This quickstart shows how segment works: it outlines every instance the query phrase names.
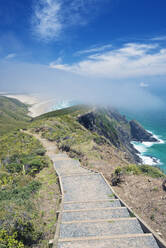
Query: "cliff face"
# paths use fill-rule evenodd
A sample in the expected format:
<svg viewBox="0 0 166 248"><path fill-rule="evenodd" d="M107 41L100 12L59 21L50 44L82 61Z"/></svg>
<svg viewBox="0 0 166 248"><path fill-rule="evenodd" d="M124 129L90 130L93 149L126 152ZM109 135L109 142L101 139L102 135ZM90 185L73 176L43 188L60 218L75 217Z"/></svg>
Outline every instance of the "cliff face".
<svg viewBox="0 0 166 248"><path fill-rule="evenodd" d="M42 132L44 136L49 139L58 143L59 149L74 153L78 155L81 150L83 155L91 156L87 154L95 154L94 159L97 158L98 154L97 150L106 149L110 149L110 156L114 157L119 156L119 160L125 160L131 163L140 163L142 162L139 156L138 157L138 152L131 143L131 141L141 141L139 142L148 141L158 141L139 124L135 121L129 121L122 115L115 110L111 108L96 108L89 106L85 106L81 105L79 106L72 107L65 109L51 112L43 115L35 119L35 122L37 122L37 127L36 131ZM114 150L118 155L114 156L113 153ZM42 120L45 120L45 124L43 127ZM39 122L41 126L39 129ZM105 157L107 152L105 152Z"/></svg>
<svg viewBox="0 0 166 248"><path fill-rule="evenodd" d="M147 132L137 121L133 120L129 122L131 131L131 140L135 141L139 141L141 142L145 141L152 142L156 142L157 140L153 137L151 133Z"/></svg>
<svg viewBox="0 0 166 248"><path fill-rule="evenodd" d="M146 141L153 142L157 141L152 135L152 134L148 132L138 123L134 120L130 121L127 121L125 117L120 114L115 110L108 108L110 109L96 109L96 110L83 115L78 118L79 123L89 130L103 136L113 145L119 149L120 149L126 152L126 156L128 156L129 160L130 160L137 163L141 162L137 152L131 143L131 141L139 141L141 142Z"/></svg>

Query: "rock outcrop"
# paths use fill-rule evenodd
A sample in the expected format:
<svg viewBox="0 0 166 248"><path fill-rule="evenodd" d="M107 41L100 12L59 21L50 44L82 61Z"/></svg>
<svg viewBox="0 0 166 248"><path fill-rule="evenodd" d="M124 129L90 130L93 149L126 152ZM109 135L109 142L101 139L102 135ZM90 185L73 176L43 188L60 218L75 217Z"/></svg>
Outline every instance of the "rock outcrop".
<svg viewBox="0 0 166 248"><path fill-rule="evenodd" d="M157 141L153 136L152 134L148 132L137 122L135 120L129 121L123 116L120 113L113 109L109 108L105 108L101 109L97 109L93 111L87 113L83 115L78 118L79 123L89 130L98 134L105 137L109 142L117 148L122 150L126 152L126 156L130 162L140 163L141 161L140 157L138 156L138 152L131 143L131 141L136 141L141 142L145 141L152 142L157 142Z"/></svg>
<svg viewBox="0 0 166 248"><path fill-rule="evenodd" d="M157 139L153 137L153 135L145 130L137 121L133 120L129 122L131 131L131 138L133 141L137 141L141 142L145 141L150 142L157 142Z"/></svg>

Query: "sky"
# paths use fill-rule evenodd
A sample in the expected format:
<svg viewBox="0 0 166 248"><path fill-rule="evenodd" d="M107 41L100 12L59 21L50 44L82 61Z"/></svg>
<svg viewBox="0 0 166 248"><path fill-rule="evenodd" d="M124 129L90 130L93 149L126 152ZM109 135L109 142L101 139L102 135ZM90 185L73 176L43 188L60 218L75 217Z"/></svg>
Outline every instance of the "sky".
<svg viewBox="0 0 166 248"><path fill-rule="evenodd" d="M149 107L153 108L162 104L166 95L166 12L166 0L153 0L149 1L141 0L49 0L0 0L0 92L17 92L40 93L49 96L91 101L93 102L111 104L120 107L125 105L140 108Z"/></svg>

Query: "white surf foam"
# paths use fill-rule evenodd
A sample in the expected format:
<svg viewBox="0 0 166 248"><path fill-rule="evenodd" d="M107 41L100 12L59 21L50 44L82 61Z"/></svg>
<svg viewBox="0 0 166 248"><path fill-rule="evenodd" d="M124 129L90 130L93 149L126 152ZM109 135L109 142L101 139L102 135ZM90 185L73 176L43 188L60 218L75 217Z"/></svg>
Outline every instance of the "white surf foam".
<svg viewBox="0 0 166 248"><path fill-rule="evenodd" d="M163 144L165 143L164 140L162 140L159 136L152 133L151 131L147 130L147 131L153 135L153 137L157 139L157 141L155 142L131 142L135 149L138 151L138 155L141 159L143 164L152 165L157 165L162 164L160 160L159 158L158 160L158 158L146 155L146 153L149 147L150 147L157 144Z"/></svg>
<svg viewBox="0 0 166 248"><path fill-rule="evenodd" d="M70 107L75 105L78 104L78 103L72 100L61 100L63 101L59 101L55 103L56 104L51 107L51 111L58 110Z"/></svg>
<svg viewBox="0 0 166 248"><path fill-rule="evenodd" d="M152 165L152 166L161 164L160 160L154 157L146 156L139 154L139 156L142 160L142 163L148 165Z"/></svg>
<svg viewBox="0 0 166 248"><path fill-rule="evenodd" d="M164 144L165 142L166 141L162 140L160 136L155 134L151 131L147 130L148 132L152 134L155 139L157 139L157 141L155 142L146 142L148 143L152 143L152 145L155 144Z"/></svg>

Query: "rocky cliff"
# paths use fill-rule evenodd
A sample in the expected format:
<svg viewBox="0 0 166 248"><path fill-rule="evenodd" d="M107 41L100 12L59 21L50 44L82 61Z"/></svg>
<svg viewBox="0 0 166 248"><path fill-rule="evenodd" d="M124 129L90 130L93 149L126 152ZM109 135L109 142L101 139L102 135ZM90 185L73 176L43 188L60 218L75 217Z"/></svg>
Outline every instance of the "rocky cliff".
<svg viewBox="0 0 166 248"><path fill-rule="evenodd" d="M153 137L153 135L145 130L137 121L133 120L129 122L130 126L131 134L131 140L135 141L139 141L141 142L145 141L150 142L154 142L158 141Z"/></svg>
<svg viewBox="0 0 166 248"><path fill-rule="evenodd" d="M97 109L81 116L80 115L78 119L79 123L89 130L105 137L111 144L120 149L127 152L127 156L131 157L134 162L139 163L141 162L140 158L138 155L138 151L136 150L135 149L131 143L131 141L138 141L142 142L145 141L154 142L158 141L153 137L153 135L145 130L139 123L134 120L129 121L123 116L115 110L110 108L104 108L102 109Z"/></svg>

